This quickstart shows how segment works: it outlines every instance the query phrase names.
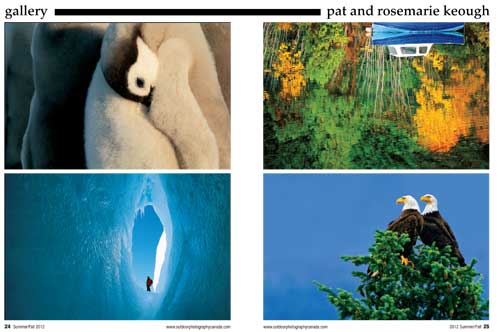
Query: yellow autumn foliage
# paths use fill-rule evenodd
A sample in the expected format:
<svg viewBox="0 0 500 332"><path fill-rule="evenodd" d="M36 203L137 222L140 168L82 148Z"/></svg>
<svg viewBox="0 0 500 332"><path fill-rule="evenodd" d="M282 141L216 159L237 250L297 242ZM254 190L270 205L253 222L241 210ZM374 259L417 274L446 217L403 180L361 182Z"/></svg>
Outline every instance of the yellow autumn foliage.
<svg viewBox="0 0 500 332"><path fill-rule="evenodd" d="M270 99L270 95L268 91L264 90L263 97L264 100L268 100Z"/></svg>
<svg viewBox="0 0 500 332"><path fill-rule="evenodd" d="M484 45L489 45L489 31L482 31L478 33L478 41Z"/></svg>
<svg viewBox="0 0 500 332"><path fill-rule="evenodd" d="M440 72L443 71L445 59L445 57L435 50L431 50L427 55L425 58L415 57L412 61L412 65L416 70L417 72L421 73L425 73L426 69L425 68L424 63L429 64L435 69Z"/></svg>
<svg viewBox="0 0 500 332"><path fill-rule="evenodd" d="M420 57L415 57L412 61L412 65L416 70L419 73L424 73L425 71L424 65L423 63L423 59L419 58Z"/></svg>
<svg viewBox="0 0 500 332"><path fill-rule="evenodd" d="M281 85L280 96L283 100L289 100L293 97L297 97L301 95L302 90L306 85L306 81L303 74L304 66L300 59L301 51L294 52L290 51L288 46L282 42L278 51L278 61L272 64L274 77L280 80Z"/></svg>
<svg viewBox="0 0 500 332"><path fill-rule="evenodd" d="M487 94L488 86L486 74L477 59L470 59L462 69L456 64L450 64L451 74L445 85L442 80L433 80L430 71L434 70L443 71L444 57L438 54L425 59L432 66L427 66L416 60L412 61L412 65L421 75L421 86L416 92L416 100L419 105L413 119L418 131L418 142L432 151L439 152L446 152L456 145L461 136L469 136L471 127L475 129L475 134L482 143L487 143L489 139L489 118Z"/></svg>
<svg viewBox="0 0 500 332"><path fill-rule="evenodd" d="M427 56L427 60L432 62L432 67L438 70L438 71L442 71L444 67L444 65L445 57L435 50L431 50Z"/></svg>

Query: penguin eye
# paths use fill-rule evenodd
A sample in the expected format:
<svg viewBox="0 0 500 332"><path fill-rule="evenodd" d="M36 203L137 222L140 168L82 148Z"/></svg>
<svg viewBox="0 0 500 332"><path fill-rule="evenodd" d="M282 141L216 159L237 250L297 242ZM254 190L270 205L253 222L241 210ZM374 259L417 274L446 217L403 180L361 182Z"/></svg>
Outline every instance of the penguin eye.
<svg viewBox="0 0 500 332"><path fill-rule="evenodd" d="M144 79L140 78L138 78L137 77L136 82L137 87L142 88L144 87Z"/></svg>

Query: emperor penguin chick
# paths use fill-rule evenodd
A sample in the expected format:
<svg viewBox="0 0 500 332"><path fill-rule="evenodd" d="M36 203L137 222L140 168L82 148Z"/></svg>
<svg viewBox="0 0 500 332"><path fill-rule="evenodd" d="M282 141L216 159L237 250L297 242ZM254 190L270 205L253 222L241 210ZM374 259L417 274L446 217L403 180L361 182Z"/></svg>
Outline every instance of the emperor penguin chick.
<svg viewBox="0 0 500 332"><path fill-rule="evenodd" d="M158 57L146 44L141 35L141 24L135 23L116 23L110 25L105 35L101 50L101 58L96 68L88 91L85 110L85 146L86 160L88 168L143 169L175 169L179 168L174 149L168 137L153 126L147 116L159 67Z"/></svg>
<svg viewBox="0 0 500 332"><path fill-rule="evenodd" d="M152 123L174 141L179 162L186 168L193 169L219 169L219 149L216 137L212 131L202 110L191 89L189 79L191 69L193 65L193 52L190 46L185 40L178 38L172 38L164 41L159 48L158 53L160 60L159 80L151 106L150 115Z"/></svg>

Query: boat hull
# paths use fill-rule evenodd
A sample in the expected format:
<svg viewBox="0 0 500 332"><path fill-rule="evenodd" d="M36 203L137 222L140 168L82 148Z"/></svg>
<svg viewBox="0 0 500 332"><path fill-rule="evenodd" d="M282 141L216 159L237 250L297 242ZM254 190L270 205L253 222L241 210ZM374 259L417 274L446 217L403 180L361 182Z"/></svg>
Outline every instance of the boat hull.
<svg viewBox="0 0 500 332"><path fill-rule="evenodd" d="M372 41L373 45L392 45L415 44L426 44L430 43L435 44L464 44L464 37L462 34L448 33L440 33L436 34L404 34L392 36L385 36L381 37L374 34Z"/></svg>
<svg viewBox="0 0 500 332"><path fill-rule="evenodd" d="M464 44L464 37L463 33L458 31L464 28L464 23L373 23L372 28L372 41L373 45L392 45L415 44Z"/></svg>
<svg viewBox="0 0 500 332"><path fill-rule="evenodd" d="M378 22L373 24L373 30L375 31L377 26L379 30L380 29L400 30L407 31L418 31L422 32L425 31L432 32L441 31L445 32L446 31L457 31L464 28L464 23L456 22L415 22L411 23L405 22Z"/></svg>

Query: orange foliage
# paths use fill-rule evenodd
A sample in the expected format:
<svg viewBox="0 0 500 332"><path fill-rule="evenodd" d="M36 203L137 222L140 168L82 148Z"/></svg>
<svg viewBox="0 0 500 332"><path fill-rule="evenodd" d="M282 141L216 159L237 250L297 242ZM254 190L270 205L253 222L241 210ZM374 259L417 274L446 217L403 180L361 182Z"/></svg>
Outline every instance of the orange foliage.
<svg viewBox="0 0 500 332"><path fill-rule="evenodd" d="M293 28L292 23L289 23L286 22L282 23L278 23L277 28L278 30L287 32Z"/></svg>
<svg viewBox="0 0 500 332"><path fill-rule="evenodd" d="M427 66L416 60L412 61L413 66L421 75L421 87L416 93L416 100L419 105L413 119L417 127L419 144L428 147L431 151L444 152L448 151L457 144L460 136L469 136L471 127L475 130L475 134L481 142L485 143L489 141L488 85L486 74L477 59L470 59L465 66L460 67L452 63L449 68L451 72L445 83L441 80L433 80L430 71L434 70L442 71L444 67L444 57L434 52L425 60L432 66Z"/></svg>
<svg viewBox="0 0 500 332"><path fill-rule="evenodd" d="M300 96L302 89L307 85L303 74L304 66L300 59L301 51L298 51L294 53L291 52L286 44L282 43L280 46L278 53L278 62L274 62L272 65L274 72L273 74L275 78L280 79L281 85L280 97L285 100L290 100L291 98Z"/></svg>

